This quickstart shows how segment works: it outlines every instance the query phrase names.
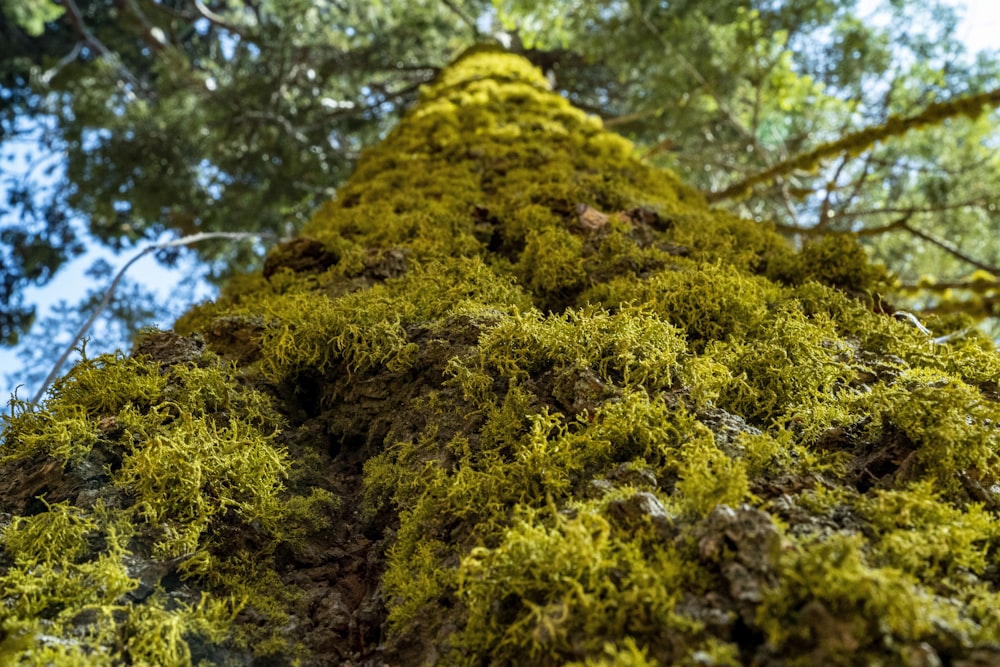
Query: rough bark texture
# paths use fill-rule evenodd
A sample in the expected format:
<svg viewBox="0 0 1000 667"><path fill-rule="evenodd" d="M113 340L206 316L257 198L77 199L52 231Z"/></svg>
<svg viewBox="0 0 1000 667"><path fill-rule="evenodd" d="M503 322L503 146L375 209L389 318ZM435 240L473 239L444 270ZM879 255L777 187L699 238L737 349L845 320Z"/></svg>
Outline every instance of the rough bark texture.
<svg viewBox="0 0 1000 667"><path fill-rule="evenodd" d="M828 239L796 252L765 226L714 210L672 174L646 169L628 144L548 90L544 77L519 58L486 49L468 53L447 70L298 239L273 251L262 274L233 282L218 302L194 308L171 332L151 333L130 355L87 360L56 385L44 407L12 402L0 454L2 664L629 665L1000 664L997 549L999 360L990 343L972 334L943 345L893 316L877 295L887 278L850 239ZM942 334L965 323L929 322Z"/></svg>

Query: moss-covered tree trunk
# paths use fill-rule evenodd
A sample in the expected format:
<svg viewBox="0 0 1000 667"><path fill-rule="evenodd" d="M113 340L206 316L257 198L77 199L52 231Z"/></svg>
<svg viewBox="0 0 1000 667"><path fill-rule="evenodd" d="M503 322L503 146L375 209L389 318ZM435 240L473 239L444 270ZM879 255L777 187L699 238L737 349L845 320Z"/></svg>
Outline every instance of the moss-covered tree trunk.
<svg viewBox="0 0 1000 667"><path fill-rule="evenodd" d="M933 336L892 315L877 293L886 278L851 240L829 239L796 252L764 225L715 211L672 174L643 167L630 145L547 89L545 78L518 57L481 49L452 65L299 238L272 251L262 274L234 281L217 302L193 309L172 331L148 334L131 355L87 360L56 385L44 407L13 403L0 458L0 601L0 664L300 664L311 665L629 665L1000 664L998 358L988 342L972 334L943 342L932 338L962 324L937 321Z"/></svg>

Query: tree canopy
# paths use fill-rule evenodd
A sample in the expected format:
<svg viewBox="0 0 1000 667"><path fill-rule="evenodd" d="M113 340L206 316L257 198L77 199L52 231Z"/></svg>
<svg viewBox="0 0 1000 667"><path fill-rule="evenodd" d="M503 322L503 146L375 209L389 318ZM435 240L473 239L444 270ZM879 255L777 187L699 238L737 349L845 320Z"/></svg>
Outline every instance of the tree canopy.
<svg viewBox="0 0 1000 667"><path fill-rule="evenodd" d="M899 276L900 299L919 308L989 317L997 313L996 186L1000 178L992 91L1000 87L1000 66L994 54L967 54L955 34L956 12L936 0L889 0L866 10L855 0L728 0L717 2L454 0L431 1L101 0L4 0L0 28L0 147L12 161L29 141L35 162L5 176L4 226L0 233L0 340L14 344L28 329L36 312L23 297L26 286L43 284L91 242L124 249L160 236L219 231L262 232L277 238L291 236L350 173L361 149L380 139L453 54L479 41L496 39L541 67L567 99L636 142L648 162L673 168L723 206L797 236L849 233L860 237ZM195 248L214 279L260 265L261 245L213 241ZM124 307L117 309L126 320L140 320L149 309Z"/></svg>

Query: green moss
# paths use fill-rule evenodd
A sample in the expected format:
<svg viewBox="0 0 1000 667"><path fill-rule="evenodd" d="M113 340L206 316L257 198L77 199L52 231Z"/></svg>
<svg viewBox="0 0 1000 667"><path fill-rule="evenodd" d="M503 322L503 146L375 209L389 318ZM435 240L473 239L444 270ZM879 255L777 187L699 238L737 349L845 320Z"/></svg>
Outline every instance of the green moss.
<svg viewBox="0 0 1000 667"><path fill-rule="evenodd" d="M563 229L551 227L530 230L525 237L525 248L515 269L519 276L532 293L544 298L550 294L569 291L583 284L586 276L583 265L582 254L583 241Z"/></svg>
<svg viewBox="0 0 1000 667"><path fill-rule="evenodd" d="M746 467L742 460L730 458L712 444L704 441L696 441L683 450L683 462L680 467L677 489L682 497L682 508L700 516L706 516L719 505L739 506L749 493L749 485Z"/></svg>
<svg viewBox="0 0 1000 667"><path fill-rule="evenodd" d="M35 410L24 404L21 413L5 419L4 446L0 453L4 458L17 459L43 453L67 463L71 461L80 462L100 440L99 426L101 418L113 417L120 409L130 405L144 411L159 397L166 386L167 379L159 374L157 366L119 355L103 355L95 359L85 359L79 363L64 377L57 380L49 391L50 399L42 409Z"/></svg>
<svg viewBox="0 0 1000 667"><path fill-rule="evenodd" d="M839 390L845 387L854 374L838 358L848 347L839 337L832 321L818 316L808 318L797 310L783 309L769 316L767 321L740 337L731 337L725 342L714 342L706 348L706 355L727 367L731 378L721 390L718 402L720 406L757 423L768 425L775 420L802 412L808 413L811 407L831 400Z"/></svg>
<svg viewBox="0 0 1000 667"><path fill-rule="evenodd" d="M873 423L874 437L891 437L896 430L905 436L908 456L900 462L898 477L901 482L920 479L933 480L934 487L951 499L967 499L962 480L971 477L991 485L1000 473L1000 437L995 426L1000 418L1000 407L995 403L984 400L979 390L941 372L927 369L913 369L904 372L894 384L881 386L861 400L867 410L882 419Z"/></svg>
<svg viewBox="0 0 1000 667"><path fill-rule="evenodd" d="M684 332L696 351L701 351L708 342L724 340L729 337L741 338L767 318L769 305L779 298L779 290L764 279L747 275L729 266L718 264L700 264L684 263L677 268L658 272L643 282L627 278L617 278L588 292L586 297L609 307L615 307L627 303L647 304L652 311Z"/></svg>
<svg viewBox="0 0 1000 667"><path fill-rule="evenodd" d="M675 328L639 308L612 314L593 308L579 311L569 309L561 316L544 317L536 312L518 313L485 332L479 342L480 367L498 372L505 377L523 380L548 370L558 373L575 367L593 369L604 382L619 382L627 386L642 385L654 390L670 386L679 367L679 359L686 346Z"/></svg>
<svg viewBox="0 0 1000 667"><path fill-rule="evenodd" d="M219 312L264 318L259 342L264 376L275 382L280 382L307 368L321 373L341 362L349 372L360 372L382 365L395 370L404 369L412 363L416 348L408 339L406 326L458 315L468 315L517 306L528 307L530 301L508 278L498 275L477 259L448 259L415 268L403 276L334 298L324 293L321 287L334 276L327 276L302 283L293 281L287 284L278 279L266 288L241 298L238 306ZM202 313L202 317L211 320L211 314Z"/></svg>
<svg viewBox="0 0 1000 667"><path fill-rule="evenodd" d="M683 576L676 556L670 549L656 550L654 559L643 556L642 538L620 539L594 505L577 507L572 519L556 514L546 522L530 512L516 519L496 549L472 549L459 566L459 596L468 608L468 622L455 639L456 663L475 664L484 658L499 664L524 661L539 665L562 664L568 656L590 655L596 658L604 653L605 636L622 637L664 630L676 624L672 612Z"/></svg>
<svg viewBox="0 0 1000 667"><path fill-rule="evenodd" d="M659 664L650 658L647 651L638 645L632 637L627 637L619 644L608 642L604 645L603 654L599 657L590 657L585 660L566 663L566 667L654 667Z"/></svg>
<svg viewBox="0 0 1000 667"><path fill-rule="evenodd" d="M106 472L111 481L87 495L92 500L84 505L52 504L39 514L14 518L0 537L0 545L14 564L0 578L0 592L17 622L12 637L54 637L19 655L24 664L105 664L191 665L190 638L215 644L232 640L232 623L244 592L220 574L223 569L213 554L222 547L223 536L238 526L276 541L302 533L303 510L329 500L329 494L289 501L283 485L289 463L286 451L272 442L282 422L265 395L240 385L234 368L201 359L206 366L175 365L161 371L158 361L107 356L85 361L53 388L44 410L24 412L9 419L1 463L9 467L40 453L60 460L69 476L87 471L86 457L98 446L115 468ZM164 575L173 568L162 563L179 563L184 577L209 586L195 605L153 595L138 604L125 595L141 584L129 568L142 560L161 564ZM257 562L262 582L268 570L264 553L256 550L248 562Z"/></svg>
<svg viewBox="0 0 1000 667"><path fill-rule="evenodd" d="M995 548L1000 532L1000 526L994 516L976 505L959 508L943 502L927 480L900 491L877 491L874 497L858 499L858 509L877 532L875 551L884 562L922 580L926 584L937 585L942 577L960 575L967 571L981 576L988 564L988 553L991 547Z"/></svg>
<svg viewBox="0 0 1000 667"><path fill-rule="evenodd" d="M0 592L5 600L8 612L17 618L28 621L38 618L47 618L58 624L69 620L80 608L110 605L137 585L127 574L122 561L128 536L114 522L106 521L100 526L98 521L66 503L48 505L46 511L31 517L16 517L3 533L2 542L5 551L15 564L0 578ZM105 540L105 547L95 557L85 558L88 550L87 540L98 535Z"/></svg>
<svg viewBox="0 0 1000 667"><path fill-rule="evenodd" d="M8 416L1 464L51 457L72 476L94 456L109 462L106 507L54 504L36 516L15 518L0 540L11 566L0 581L15 616L0 625L0 654L60 663L188 664L190 636L246 648L254 655L306 655L287 638L300 597L280 583L274 553L309 555L309 543L341 500L310 481L286 490L292 479L336 478L364 452L364 520L369 530L398 522L384 563L371 552L389 612L388 648L435 645L422 657L452 664L702 665L900 663L924 645L956 663L970 647L1000 635L996 580L997 389L1000 361L990 342L976 335L933 341L970 323L952 318L927 320L933 336L890 316L878 293L888 279L848 237L825 238L796 252L769 228L713 209L672 173L652 170L636 159L632 145L549 91L543 76L521 59L488 50L468 54L422 91L422 101L360 165L303 232L324 246L322 266L298 265L292 248L275 251L267 274L234 279L217 302L194 309L177 324L184 332L200 332L228 366L210 354L178 364L110 356L86 361L55 387L43 409ZM208 596L173 607L156 593L140 608L121 595L136 583L125 568L130 548L135 558L175 558L178 576ZM366 438L327 468L326 439L348 431ZM96 616L84 632L66 622L82 610ZM26 647L43 634L59 638L28 655ZM315 388L323 397L306 408L294 403Z"/></svg>
<svg viewBox="0 0 1000 667"><path fill-rule="evenodd" d="M63 503L48 505L46 511L30 517L17 517L4 531L0 541L12 564L0 578L0 594L6 602L7 627L13 639L23 638L11 653L12 662L27 665L115 665L124 660L137 665L192 665L187 641L195 635L219 643L229 635L229 627L239 607L231 599L213 598L205 594L197 606L178 605L162 597L138 607L125 596L140 584L128 573L126 545L133 534L127 514L98 506L91 512ZM80 632L82 614L90 618ZM103 545L94 550L93 542Z"/></svg>
<svg viewBox="0 0 1000 667"><path fill-rule="evenodd" d="M16 417L9 419L3 451L4 456L13 459L23 459L40 452L66 463L72 460L81 461L91 450L98 440L97 426L86 418L85 410L81 406L67 405L53 411L51 405L44 410L32 411L26 410Z"/></svg>
<svg viewBox="0 0 1000 667"><path fill-rule="evenodd" d="M949 600L920 587L914 577L899 569L873 565L865 552L865 539L860 535L837 534L826 538L806 538L783 553L780 569L780 584L768 593L758 612L758 617L775 649L781 651L796 645L806 648L792 664L848 665L873 660L886 651L893 661L902 661L904 647L938 635L943 631L953 636L982 636L976 620L962 617L959 609Z"/></svg>
<svg viewBox="0 0 1000 667"><path fill-rule="evenodd" d="M145 363L141 360L119 355L103 355L93 360L85 359L79 363L65 376L54 382L50 394L57 397L57 404L74 410L83 409L88 417L112 415L129 404L143 409L152 404L160 395L166 385L166 378L160 374L158 365Z"/></svg>
<svg viewBox="0 0 1000 667"><path fill-rule="evenodd" d="M121 468L113 475L113 481L135 499L137 509L149 526L156 526L161 535L154 550L154 557L163 559L191 554L203 547L212 523L236 521L248 524L258 523L267 531L274 532L285 516L281 495L287 464L287 453L272 446L256 428L233 417L224 428L183 413L177 417L158 415L160 419L124 412L119 414L120 424L139 438L137 446L126 446Z"/></svg>
<svg viewBox="0 0 1000 667"><path fill-rule="evenodd" d="M771 260L767 268L767 276L774 280L792 284L800 284L811 280L858 295L865 295L884 290L892 282L884 267L869 262L864 248L853 235L845 234L835 235L825 235L806 243L800 252L794 255L784 255Z"/></svg>

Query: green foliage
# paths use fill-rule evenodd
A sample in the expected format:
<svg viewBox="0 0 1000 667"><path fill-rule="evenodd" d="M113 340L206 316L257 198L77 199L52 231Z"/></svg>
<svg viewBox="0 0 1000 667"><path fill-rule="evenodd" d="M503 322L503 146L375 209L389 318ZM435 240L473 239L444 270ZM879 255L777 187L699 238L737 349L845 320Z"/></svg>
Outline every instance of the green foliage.
<svg viewBox="0 0 1000 667"><path fill-rule="evenodd" d="M406 368L412 361L416 348L408 339L406 327L419 322L423 323L457 315L479 315L518 305L527 306L527 298L508 278L500 276L476 259L455 259L416 269L399 278L332 299L308 284L284 289L279 277L271 290L256 284L253 292L242 298L241 307L232 312L264 317L266 324L260 343L266 375L274 381L281 381L306 368L322 372L342 361L350 372L365 371L382 364L397 370ZM319 276L319 287L334 282L338 275ZM211 319L212 307L199 318Z"/></svg>
<svg viewBox="0 0 1000 667"><path fill-rule="evenodd" d="M45 31L45 24L55 21L65 12L65 8L49 0L34 1L30 2L26 0L5 0L0 7L0 12L8 16L11 20L25 31L29 36L38 37Z"/></svg>
<svg viewBox="0 0 1000 667"><path fill-rule="evenodd" d="M740 459L732 459L714 445L704 440L697 440L683 448L677 489L682 498L681 507L701 516L707 515L719 505L739 506L749 494L749 484L745 463Z"/></svg>

